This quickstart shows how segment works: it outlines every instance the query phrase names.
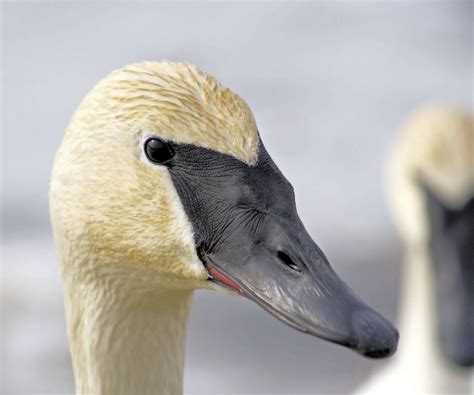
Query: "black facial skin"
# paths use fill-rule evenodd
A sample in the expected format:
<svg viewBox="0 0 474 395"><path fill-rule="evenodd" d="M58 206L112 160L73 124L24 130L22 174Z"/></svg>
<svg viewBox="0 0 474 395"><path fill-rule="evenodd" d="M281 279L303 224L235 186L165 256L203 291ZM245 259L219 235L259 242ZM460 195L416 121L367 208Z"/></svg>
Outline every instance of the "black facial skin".
<svg viewBox="0 0 474 395"><path fill-rule="evenodd" d="M299 330L351 348L368 357L377 358L389 356L395 352L398 340L398 332L394 327L360 299L339 279L330 266L325 256L306 231L297 214L293 189L274 163L260 142L257 164L250 166L230 156L191 145L169 143L175 155L166 165L194 231L198 254L209 272L212 280L235 290L255 302L282 321Z"/></svg>
<svg viewBox="0 0 474 395"><path fill-rule="evenodd" d="M438 323L438 332L442 351L449 360L456 365L469 367L474 365L474 195L462 208L455 210L446 207L428 187L422 184L426 194L429 223L431 232L430 237L430 250L433 263L433 272L435 285L436 308Z"/></svg>

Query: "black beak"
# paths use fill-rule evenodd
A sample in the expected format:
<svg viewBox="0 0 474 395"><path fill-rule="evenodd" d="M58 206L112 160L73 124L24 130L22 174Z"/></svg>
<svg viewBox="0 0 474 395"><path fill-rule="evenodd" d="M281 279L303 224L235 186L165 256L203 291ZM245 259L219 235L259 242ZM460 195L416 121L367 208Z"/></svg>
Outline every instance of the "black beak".
<svg viewBox="0 0 474 395"><path fill-rule="evenodd" d="M211 280L232 289L258 304L281 321L298 330L350 348L367 357L378 358L389 356L395 352L399 336L397 330L385 319L360 299L333 271L323 253L310 237L300 222L294 225L280 223L272 218L268 218L264 226L268 228L268 237L242 256L242 249L231 254L215 252L207 254L201 252L201 257L211 276Z"/></svg>
<svg viewBox="0 0 474 395"><path fill-rule="evenodd" d="M464 206L457 209L448 208L427 186L422 183L427 197L428 214L431 232L430 248L433 266L436 307L438 323L438 330L441 348L448 360L456 365L468 367L474 366L474 198L470 199Z"/></svg>
<svg viewBox="0 0 474 395"><path fill-rule="evenodd" d="M169 166L172 179L188 217L192 221L199 256L209 272L211 280L236 291L255 302L282 321L299 330L351 348L363 355L374 358L389 356L395 352L398 340L398 332L392 325L355 295L333 271L323 253L307 233L297 214L293 189L283 176L261 143L257 163L250 166L232 157L202 148L177 144L172 147L176 153Z"/></svg>

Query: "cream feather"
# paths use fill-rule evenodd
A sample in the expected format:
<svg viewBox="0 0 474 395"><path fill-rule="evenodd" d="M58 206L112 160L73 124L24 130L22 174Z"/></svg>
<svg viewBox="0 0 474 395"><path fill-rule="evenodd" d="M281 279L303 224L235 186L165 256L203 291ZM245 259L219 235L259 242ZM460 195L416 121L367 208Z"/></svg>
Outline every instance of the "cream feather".
<svg viewBox="0 0 474 395"><path fill-rule="evenodd" d="M175 274L184 278L205 278L207 274L196 257L191 228L166 170L146 163L142 157L141 143L146 136L155 135L181 143L188 143L212 149L235 157L250 164L256 159L259 139L253 115L244 101L210 76L192 65L166 62L155 63L147 62L126 67L112 73L98 84L85 99L73 117L55 160L50 191L51 213L57 243L61 244L62 262L79 262L81 256L93 256L96 263L125 262ZM155 261L157 250L161 260L159 267Z"/></svg>

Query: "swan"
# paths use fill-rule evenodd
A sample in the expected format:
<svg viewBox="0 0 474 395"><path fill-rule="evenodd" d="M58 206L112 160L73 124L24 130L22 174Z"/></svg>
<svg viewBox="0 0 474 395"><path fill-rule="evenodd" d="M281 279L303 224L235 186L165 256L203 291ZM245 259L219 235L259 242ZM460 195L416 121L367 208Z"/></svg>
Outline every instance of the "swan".
<svg viewBox="0 0 474 395"><path fill-rule="evenodd" d="M359 394L392 394L472 393L472 372L468 369L474 365L474 258L473 254L474 194L474 121L471 115L452 106L430 105L413 114L402 130L394 146L388 165L388 195L394 218L406 246L406 256L402 281L400 324L402 338L397 355L388 365L358 390Z"/></svg>
<svg viewBox="0 0 474 395"><path fill-rule="evenodd" d="M165 62L144 62L116 70L97 84L81 103L71 120L54 161L50 187L50 216L63 279L67 327L77 394L121 394L182 393L186 327L193 291L197 289L215 289L248 298L293 328L348 347L367 357L378 358L394 354L398 340L398 332L393 326L355 295L334 273L323 253L309 236L297 214L293 189L269 156L260 138L252 112L244 101L205 72L190 64Z"/></svg>

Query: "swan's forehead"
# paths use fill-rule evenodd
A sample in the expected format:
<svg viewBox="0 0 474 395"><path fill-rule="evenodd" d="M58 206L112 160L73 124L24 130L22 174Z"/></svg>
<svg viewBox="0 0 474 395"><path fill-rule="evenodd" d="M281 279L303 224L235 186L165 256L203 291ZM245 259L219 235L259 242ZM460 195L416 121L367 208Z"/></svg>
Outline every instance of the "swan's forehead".
<svg viewBox="0 0 474 395"><path fill-rule="evenodd" d="M76 118L103 123L110 127L117 124L124 133L155 134L165 139L180 143L187 143L210 149L233 156L249 164L256 160L259 140L256 124L252 112L243 99L222 85L211 76L192 65L163 62L147 62L126 67L111 73L94 88L76 114Z"/></svg>

